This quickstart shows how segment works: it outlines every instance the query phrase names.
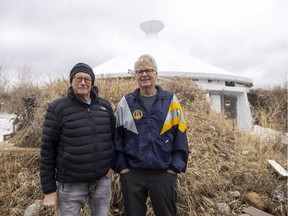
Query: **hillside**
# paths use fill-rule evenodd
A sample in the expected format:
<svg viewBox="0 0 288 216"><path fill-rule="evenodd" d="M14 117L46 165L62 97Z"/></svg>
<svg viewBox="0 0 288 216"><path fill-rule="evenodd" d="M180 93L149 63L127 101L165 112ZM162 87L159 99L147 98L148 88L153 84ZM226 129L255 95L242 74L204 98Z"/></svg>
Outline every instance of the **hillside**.
<svg viewBox="0 0 288 216"><path fill-rule="evenodd" d="M251 205L248 198L249 194L256 194L262 204L257 207L270 214L280 216L287 214L287 193L285 194L287 183L286 179L281 178L271 169L267 165L269 159L275 160L287 170L287 147L283 143L281 137L274 139L266 139L254 136L247 132L239 131L231 121L221 114L215 113L211 111L205 99L205 92L194 85L193 81L177 78L170 82L160 83L163 88L173 91L178 97L183 107L188 129L189 148L190 152L188 165L186 173L179 175L178 214L182 216L233 215L241 215L243 209ZM67 81L59 80L37 89L23 99L23 107L18 112L17 133L8 141L23 149L35 147L36 151L0 151L1 176L0 211L7 215L23 215L26 208L37 200L43 199L39 183L39 170L38 166L39 156L39 149L43 119L47 104L59 96L65 95L68 87ZM111 80L96 80L101 96L109 100L114 109L122 96L136 87L134 81L122 79L113 79ZM113 197L110 215L123 215L123 207L118 177L116 173L113 177ZM49 215L46 210L41 207L40 216ZM88 215L85 207L81 215ZM151 208L149 208L149 215L153 215ZM276 191L281 191L280 196Z"/></svg>

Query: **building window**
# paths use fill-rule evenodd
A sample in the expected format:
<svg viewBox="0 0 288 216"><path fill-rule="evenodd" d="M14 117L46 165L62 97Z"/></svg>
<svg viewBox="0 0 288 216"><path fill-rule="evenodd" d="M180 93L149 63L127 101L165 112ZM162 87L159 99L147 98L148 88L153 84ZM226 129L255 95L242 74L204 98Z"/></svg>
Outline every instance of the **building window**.
<svg viewBox="0 0 288 216"><path fill-rule="evenodd" d="M235 82L233 81L225 81L225 86L228 86L235 87Z"/></svg>

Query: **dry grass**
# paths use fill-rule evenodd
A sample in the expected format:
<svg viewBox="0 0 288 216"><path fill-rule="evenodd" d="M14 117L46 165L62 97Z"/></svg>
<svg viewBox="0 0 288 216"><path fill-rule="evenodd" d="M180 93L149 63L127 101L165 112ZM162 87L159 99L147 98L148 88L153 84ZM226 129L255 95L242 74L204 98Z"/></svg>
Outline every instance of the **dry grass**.
<svg viewBox="0 0 288 216"><path fill-rule="evenodd" d="M287 169L287 147L283 145L281 140L266 141L243 132L239 131L222 115L211 112L205 98L205 92L194 85L193 81L177 78L171 82L160 83L164 88L173 91L179 98L184 110L187 123L190 154L186 173L179 175L178 215L187 216L221 215L218 210L217 203L226 203L232 209L232 215L240 215L243 208L248 206L242 198L246 193L252 191L258 193L268 206L266 211L274 215L285 215L287 211L283 202L276 202L272 200L272 195L276 188L282 185L286 186L286 180L278 177L272 170L267 168L267 159L274 159ZM1 179L1 188L6 188L0 192L0 212L4 212L4 215L22 215L25 209L37 199L44 198L40 190L38 164L39 154L11 154L6 152L1 155ZM41 88L32 106L28 107L21 115L25 123L21 130L15 135L11 141L21 147L39 147L43 119L47 105L52 100L66 93L68 85L66 81L61 80ZM112 79L110 80L98 80L97 84L100 90L100 95L109 100L115 108L122 95L135 89L136 85L133 80ZM123 215L123 205L119 182L119 176L115 174L113 178L113 194L110 215ZM237 199L230 194L236 190L242 195ZM149 199L148 215L153 215ZM86 206L81 215L88 215ZM40 215L47 215L47 211L43 210Z"/></svg>
<svg viewBox="0 0 288 216"><path fill-rule="evenodd" d="M1 215L5 215L14 216L23 215L25 208L28 205L33 203L35 199L40 199L43 197L39 191L40 184L37 177L39 176L38 171L38 165L39 155L38 151L30 151L24 150L20 151L12 148L12 150L9 148L4 151L1 145L0 154L0 174L0 185L1 189L0 196L0 209Z"/></svg>
<svg viewBox="0 0 288 216"><path fill-rule="evenodd" d="M252 106L252 112L254 116L255 123L263 127L270 128L280 131L284 132L288 132L287 119L287 107L288 99L287 88L286 84L286 88L278 86L271 89L259 89L261 88L251 90L249 94L248 93L250 103Z"/></svg>

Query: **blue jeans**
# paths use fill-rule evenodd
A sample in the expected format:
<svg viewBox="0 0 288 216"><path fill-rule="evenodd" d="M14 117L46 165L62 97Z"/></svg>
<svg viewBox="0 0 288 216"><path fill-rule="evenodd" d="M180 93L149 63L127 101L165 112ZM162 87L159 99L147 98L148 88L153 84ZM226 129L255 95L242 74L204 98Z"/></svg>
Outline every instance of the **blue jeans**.
<svg viewBox="0 0 288 216"><path fill-rule="evenodd" d="M57 191L58 195L58 214L61 216L78 216L80 208L84 206L86 200L87 201L89 208L91 216L107 216L109 211L111 198L111 179L104 175L104 177L94 182L74 183L58 183L58 187Z"/></svg>

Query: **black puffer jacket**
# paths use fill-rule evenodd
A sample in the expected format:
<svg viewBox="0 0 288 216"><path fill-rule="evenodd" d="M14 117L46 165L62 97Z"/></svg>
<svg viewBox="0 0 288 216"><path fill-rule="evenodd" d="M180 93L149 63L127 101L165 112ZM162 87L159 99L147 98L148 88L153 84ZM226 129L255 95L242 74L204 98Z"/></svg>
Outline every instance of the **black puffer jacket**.
<svg viewBox="0 0 288 216"><path fill-rule="evenodd" d="M113 136L115 125L115 118L110 103L102 98L98 97L97 87L93 87L91 91L91 105L86 104L76 98L72 88L69 88L68 95L60 98L52 102L48 107L47 113L44 121L41 147L40 174L42 189L44 194L50 193L56 191L56 181L67 183L91 181L102 178L107 173L113 162L114 149Z"/></svg>

